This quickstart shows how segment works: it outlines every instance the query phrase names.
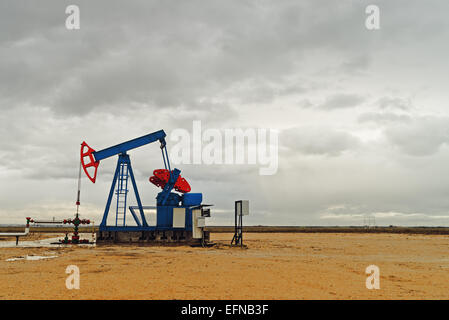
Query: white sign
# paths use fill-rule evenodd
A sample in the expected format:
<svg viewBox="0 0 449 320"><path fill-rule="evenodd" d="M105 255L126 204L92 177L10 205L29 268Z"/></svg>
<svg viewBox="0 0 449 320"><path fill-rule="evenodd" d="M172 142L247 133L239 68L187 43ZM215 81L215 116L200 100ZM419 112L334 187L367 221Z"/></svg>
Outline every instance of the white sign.
<svg viewBox="0 0 449 320"><path fill-rule="evenodd" d="M244 215L249 215L249 200L241 200L237 202L237 215L241 215L246 216Z"/></svg>

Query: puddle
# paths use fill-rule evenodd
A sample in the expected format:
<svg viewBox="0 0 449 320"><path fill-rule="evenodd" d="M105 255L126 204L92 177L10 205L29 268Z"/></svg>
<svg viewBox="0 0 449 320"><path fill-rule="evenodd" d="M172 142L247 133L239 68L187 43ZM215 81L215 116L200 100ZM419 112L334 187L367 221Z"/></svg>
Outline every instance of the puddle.
<svg viewBox="0 0 449 320"><path fill-rule="evenodd" d="M64 244L59 244L59 240L63 238L63 236L59 236L59 237L43 239L39 240L29 241L25 241L26 237L21 237L17 246L16 245L16 241L0 241L0 248L20 248L25 247L29 248L50 247L70 247L76 245ZM81 237L83 239L87 239L90 241L95 241L91 234L82 234ZM78 244L77 247L95 246L95 244Z"/></svg>
<svg viewBox="0 0 449 320"><path fill-rule="evenodd" d="M42 256L30 255L32 256L27 255L26 256L18 257L7 259L5 260L8 261L15 261L24 260L33 261L46 259L50 259L58 257L59 256Z"/></svg>

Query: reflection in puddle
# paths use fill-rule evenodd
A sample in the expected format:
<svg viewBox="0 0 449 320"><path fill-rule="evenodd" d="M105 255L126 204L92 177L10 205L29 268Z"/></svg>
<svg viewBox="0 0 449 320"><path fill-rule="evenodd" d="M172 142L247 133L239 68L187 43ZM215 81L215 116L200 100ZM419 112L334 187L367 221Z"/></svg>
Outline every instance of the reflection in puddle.
<svg viewBox="0 0 449 320"><path fill-rule="evenodd" d="M55 258L58 256L40 256L30 255L32 256L27 255L26 256L10 258L11 259L6 259L6 261L11 261L28 260L34 261L38 260L47 259Z"/></svg>
<svg viewBox="0 0 449 320"><path fill-rule="evenodd" d="M15 247L13 248L28 247L32 248L43 247L63 247L74 246L70 244L68 245L59 243L59 240L64 237L58 236L60 237L29 241L25 241L19 240L17 247L15 241L0 241L0 248L10 248ZM81 238L84 239L95 242L95 237L90 234L82 234ZM77 247L90 246L96 245L94 244L78 244Z"/></svg>

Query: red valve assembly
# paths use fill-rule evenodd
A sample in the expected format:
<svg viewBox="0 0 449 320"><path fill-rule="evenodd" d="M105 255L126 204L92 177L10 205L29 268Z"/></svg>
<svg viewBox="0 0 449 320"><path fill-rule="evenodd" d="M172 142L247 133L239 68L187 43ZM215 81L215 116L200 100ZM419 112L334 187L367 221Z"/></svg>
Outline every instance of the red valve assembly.
<svg viewBox="0 0 449 320"><path fill-rule="evenodd" d="M84 224L90 224L90 220L88 219L79 219L79 218L78 214L76 214L75 219L64 219L63 222L65 224L73 224L74 226L74 233L71 238L72 239L69 239L67 234L66 234L64 239L59 241L61 242L59 243L68 244L85 244L89 243L89 240L84 239L80 239L79 234L79 225Z"/></svg>
<svg viewBox="0 0 449 320"><path fill-rule="evenodd" d="M168 183L170 176L170 171L166 169L157 169L153 171L153 176L149 178L149 181L155 185L162 188ZM179 192L183 193L187 193L191 191L191 188L187 180L179 176L174 186L174 189Z"/></svg>

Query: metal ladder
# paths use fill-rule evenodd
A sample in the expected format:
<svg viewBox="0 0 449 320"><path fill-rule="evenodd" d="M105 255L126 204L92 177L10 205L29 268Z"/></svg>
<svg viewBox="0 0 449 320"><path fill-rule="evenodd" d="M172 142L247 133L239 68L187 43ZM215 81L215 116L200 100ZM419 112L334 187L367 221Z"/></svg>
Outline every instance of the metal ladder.
<svg viewBox="0 0 449 320"><path fill-rule="evenodd" d="M120 163L120 170L117 183L116 198L117 198L116 215L116 226L126 226L126 207L127 203L128 183L128 178L129 176L128 171L128 167L127 163Z"/></svg>

